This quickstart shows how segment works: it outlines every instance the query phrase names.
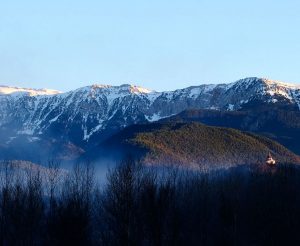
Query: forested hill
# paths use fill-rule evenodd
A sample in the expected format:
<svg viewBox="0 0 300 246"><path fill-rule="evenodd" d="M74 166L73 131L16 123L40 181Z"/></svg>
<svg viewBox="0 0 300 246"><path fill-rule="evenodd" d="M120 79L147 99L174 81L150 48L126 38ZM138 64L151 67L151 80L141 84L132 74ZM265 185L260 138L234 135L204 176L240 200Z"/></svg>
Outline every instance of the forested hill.
<svg viewBox="0 0 300 246"><path fill-rule="evenodd" d="M204 166L215 167L223 167L234 166L240 164L264 163L266 157L269 152L272 153L276 160L283 163L287 162L292 163L300 163L300 157L296 155L281 145L274 141L267 138L229 128L225 128L209 126L197 123L151 123L153 124L137 125L129 127L119 133L107 141L101 146L103 152L107 153L111 150L116 150L111 153L130 154L139 158L145 163L154 165L161 164L175 164L192 167Z"/></svg>
<svg viewBox="0 0 300 246"><path fill-rule="evenodd" d="M299 155L300 153L300 144L299 140L300 136L300 111L289 109L282 107L260 103L257 107L248 108L243 110L235 111L224 111L204 109L195 109L183 111L177 115L161 120L163 122L197 122L213 126L228 127L238 129L243 131L247 131L266 136L278 142Z"/></svg>

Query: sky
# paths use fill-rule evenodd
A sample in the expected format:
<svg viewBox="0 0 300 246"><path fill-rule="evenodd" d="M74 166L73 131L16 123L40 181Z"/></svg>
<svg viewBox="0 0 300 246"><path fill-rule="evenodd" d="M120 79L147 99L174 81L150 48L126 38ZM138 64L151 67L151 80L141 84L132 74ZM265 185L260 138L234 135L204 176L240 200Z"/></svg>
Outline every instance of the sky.
<svg viewBox="0 0 300 246"><path fill-rule="evenodd" d="M49 1L31 0L0 0L0 84L30 88L48 88L66 91L92 84L134 84L159 91L176 89L206 83L223 83L232 82L245 77L262 77L296 83L300 82L300 0L253 0L249 1L231 0L120 0L53 0Z"/></svg>

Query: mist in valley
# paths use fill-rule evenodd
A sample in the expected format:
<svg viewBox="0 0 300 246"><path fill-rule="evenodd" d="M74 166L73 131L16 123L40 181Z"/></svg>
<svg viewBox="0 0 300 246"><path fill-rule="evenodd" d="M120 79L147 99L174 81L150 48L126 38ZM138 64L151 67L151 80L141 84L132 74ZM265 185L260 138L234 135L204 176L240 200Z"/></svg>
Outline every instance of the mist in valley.
<svg viewBox="0 0 300 246"><path fill-rule="evenodd" d="M300 242L297 231L300 219L299 206L300 170L297 165L280 164L271 167L264 164L242 165L235 167L207 171L166 166L162 167L145 166L129 157L118 163L110 163L107 159L100 162L83 162L65 166L58 161L52 160L47 163L48 167L39 168L29 163L1 162L0 181L1 185L0 196L0 240L3 245L17 245L25 242L25 245L196 245L242 245L245 241L255 245L277 245Z"/></svg>

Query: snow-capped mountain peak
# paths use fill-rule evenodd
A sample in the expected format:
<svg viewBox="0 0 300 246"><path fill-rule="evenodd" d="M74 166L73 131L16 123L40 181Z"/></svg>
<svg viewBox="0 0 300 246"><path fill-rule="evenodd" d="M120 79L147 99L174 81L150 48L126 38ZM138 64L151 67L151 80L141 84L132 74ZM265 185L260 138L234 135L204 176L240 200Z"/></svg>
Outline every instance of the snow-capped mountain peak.
<svg viewBox="0 0 300 246"><path fill-rule="evenodd" d="M295 84L291 83L283 82L284 81L273 80L265 78L261 79L267 84L271 86L271 85L274 86L281 86L286 88L295 89L299 89L300 87L300 85Z"/></svg>
<svg viewBox="0 0 300 246"><path fill-rule="evenodd" d="M61 93L60 91L49 89L34 89L17 87L5 86L0 86L0 95L25 94L30 96L47 95L55 95Z"/></svg>
<svg viewBox="0 0 300 246"><path fill-rule="evenodd" d="M83 91L91 93L96 93L100 95L101 93L106 94L116 94L120 95L139 94L147 94L155 92L155 91L144 88L140 86L133 85L127 84L123 84L119 86L108 85L102 84L92 84L94 85L78 88L80 89L74 90L78 92L81 91ZM68 93L71 93L75 91L72 91Z"/></svg>
<svg viewBox="0 0 300 246"><path fill-rule="evenodd" d="M131 92L131 93L140 94L140 93L143 94L148 94L154 92L153 90L149 90L149 89L138 86L134 86L132 85L130 86Z"/></svg>

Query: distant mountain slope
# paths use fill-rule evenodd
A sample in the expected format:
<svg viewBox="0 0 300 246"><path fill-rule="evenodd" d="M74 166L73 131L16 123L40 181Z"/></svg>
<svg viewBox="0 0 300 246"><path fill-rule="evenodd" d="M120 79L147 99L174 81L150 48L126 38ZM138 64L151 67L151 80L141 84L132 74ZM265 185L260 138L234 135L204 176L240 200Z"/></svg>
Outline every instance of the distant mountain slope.
<svg viewBox="0 0 300 246"><path fill-rule="evenodd" d="M152 123L153 124L130 126L102 144L103 152L108 153L110 149L114 153L129 153L141 159L144 163L156 165L159 164L177 164L192 167L202 166L217 167L225 167L243 164L264 163L267 153L271 152L278 161L283 162L300 163L300 157L294 154L279 144L267 138L251 134L228 128L213 127L195 123L173 123L168 124Z"/></svg>
<svg viewBox="0 0 300 246"><path fill-rule="evenodd" d="M0 178L2 182L7 178L9 178L9 182L13 183L14 182L24 182L26 179L36 177L34 176L41 178L45 184L48 182L50 177L54 178L53 175L55 175L56 181L63 182L63 178L68 174L68 171L62 168L58 167L53 169L48 167L42 166L31 162L15 160L7 161L0 160ZM0 183L0 185L4 183Z"/></svg>
<svg viewBox="0 0 300 246"><path fill-rule="evenodd" d="M228 111L206 110L186 110L177 115L161 120L163 122L199 122L205 124L214 126L229 127L245 131L248 131L266 136L275 140L296 153L300 155L300 112L295 110L286 110L274 106L261 104L260 107L241 110L243 111Z"/></svg>

